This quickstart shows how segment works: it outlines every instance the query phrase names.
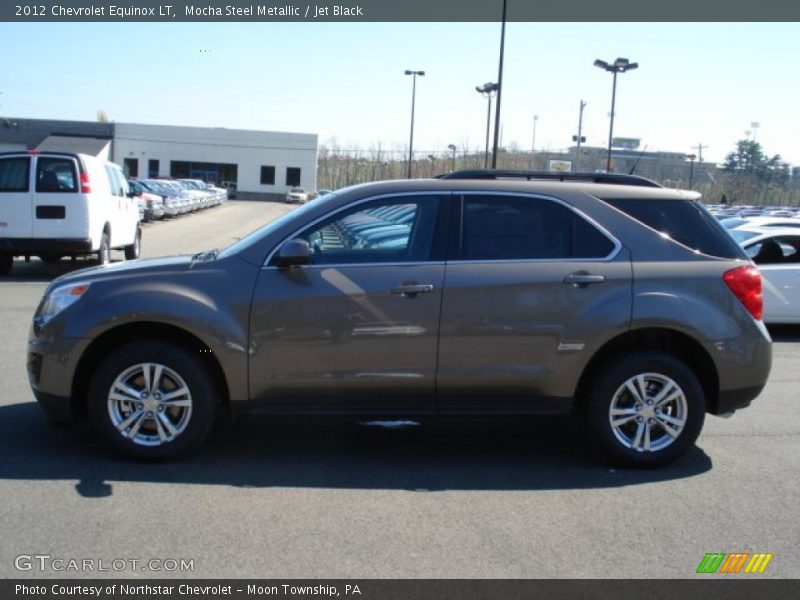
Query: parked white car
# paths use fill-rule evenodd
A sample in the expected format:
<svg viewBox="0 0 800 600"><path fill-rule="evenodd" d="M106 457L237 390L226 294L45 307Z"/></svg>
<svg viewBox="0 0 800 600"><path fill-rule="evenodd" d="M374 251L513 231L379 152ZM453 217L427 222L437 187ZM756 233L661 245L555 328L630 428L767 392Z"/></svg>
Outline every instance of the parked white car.
<svg viewBox="0 0 800 600"><path fill-rule="evenodd" d="M767 227L735 228L731 233L757 265L762 275L763 319L765 323L800 323L800 229L789 227L781 228L765 226Z"/></svg>
<svg viewBox="0 0 800 600"><path fill-rule="evenodd" d="M302 203L307 202L309 197L305 189L298 187L291 187L287 193L285 202L290 203L295 203L293 202Z"/></svg>
<svg viewBox="0 0 800 600"><path fill-rule="evenodd" d="M126 178L118 165L90 155L69 153L28 151L0 154L0 274L6 274L11 270L14 256L38 256L47 262L54 262L65 256L96 254L103 265L111 261L111 249L122 249L127 259L139 258L141 234L137 201L132 197Z"/></svg>

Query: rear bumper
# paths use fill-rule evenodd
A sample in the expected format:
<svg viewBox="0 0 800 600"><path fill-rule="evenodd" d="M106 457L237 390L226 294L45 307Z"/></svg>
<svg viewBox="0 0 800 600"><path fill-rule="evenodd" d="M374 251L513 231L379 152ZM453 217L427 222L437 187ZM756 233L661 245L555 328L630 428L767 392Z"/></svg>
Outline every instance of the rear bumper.
<svg viewBox="0 0 800 600"><path fill-rule="evenodd" d="M93 251L91 239L70 239L36 238L0 238L0 252L16 255L27 255L52 254L60 253L63 254L87 254Z"/></svg>

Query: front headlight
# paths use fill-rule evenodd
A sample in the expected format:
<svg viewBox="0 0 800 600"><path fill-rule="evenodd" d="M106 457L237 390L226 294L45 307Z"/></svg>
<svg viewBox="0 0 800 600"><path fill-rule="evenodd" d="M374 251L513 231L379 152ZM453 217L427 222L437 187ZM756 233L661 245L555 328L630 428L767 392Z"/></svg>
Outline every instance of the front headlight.
<svg viewBox="0 0 800 600"><path fill-rule="evenodd" d="M85 281L80 283L72 283L59 286L49 292L44 301L38 319L42 325L79 300L88 290L91 285Z"/></svg>

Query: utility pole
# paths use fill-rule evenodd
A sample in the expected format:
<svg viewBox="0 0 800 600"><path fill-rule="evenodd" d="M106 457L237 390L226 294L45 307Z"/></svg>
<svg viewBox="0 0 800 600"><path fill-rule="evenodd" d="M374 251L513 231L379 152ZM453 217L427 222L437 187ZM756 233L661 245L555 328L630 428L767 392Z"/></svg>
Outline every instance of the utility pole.
<svg viewBox="0 0 800 600"><path fill-rule="evenodd" d="M697 146L693 146L692 149L696 149L698 152L697 159L698 157L698 165L701 165L703 161L703 149L708 148L708 146L704 145L700 142L699 141Z"/></svg>

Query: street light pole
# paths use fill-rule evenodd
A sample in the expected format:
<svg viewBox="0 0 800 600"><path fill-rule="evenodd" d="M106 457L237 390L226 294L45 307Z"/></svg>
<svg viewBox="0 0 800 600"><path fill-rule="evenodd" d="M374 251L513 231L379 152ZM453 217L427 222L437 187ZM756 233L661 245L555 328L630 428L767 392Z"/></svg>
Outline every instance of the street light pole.
<svg viewBox="0 0 800 600"><path fill-rule="evenodd" d="M609 134L608 143L606 171L611 173L611 152L615 114L615 102L617 74L638 68L638 63L631 63L627 58L618 58L611 64L599 59L595 60L593 65L613 74L612 95Z"/></svg>
<svg viewBox="0 0 800 600"><path fill-rule="evenodd" d="M578 131L576 143L577 143L576 150L575 172L579 171L580 155L581 146L582 140L582 120L583 112L585 108L587 103L581 99L580 101Z"/></svg>
<svg viewBox="0 0 800 600"><path fill-rule="evenodd" d="M410 128L409 155L407 173L407 178L411 179L412 173L413 149L414 126L415 110L415 98L416 76L425 76L425 71L419 71L405 70L405 75L413 75L412 92L411 117Z"/></svg>
<svg viewBox="0 0 800 600"><path fill-rule="evenodd" d="M534 114L533 117L533 130L532 135L531 156L530 165L529 167L532 171L535 167L535 148L536 128L538 119L538 115Z"/></svg>
<svg viewBox="0 0 800 600"><path fill-rule="evenodd" d="M485 159L483 168L488 169L489 143L491 115L491 106L492 98L499 88L497 83L488 82L481 86L476 86L476 91L483 95L488 101L486 133Z"/></svg>
<svg viewBox="0 0 800 600"><path fill-rule="evenodd" d="M494 143L493 148L492 167L494 170L497 166L498 143L499 137L501 107L501 101L503 74L504 48L507 7L507 0L503 0L502 21L500 50L498 71L497 96L495 120Z"/></svg>
<svg viewBox="0 0 800 600"><path fill-rule="evenodd" d="M688 154L687 157L690 161L689 187L690 189L692 188L693 180L693 168L694 162L697 157L695 154Z"/></svg>

